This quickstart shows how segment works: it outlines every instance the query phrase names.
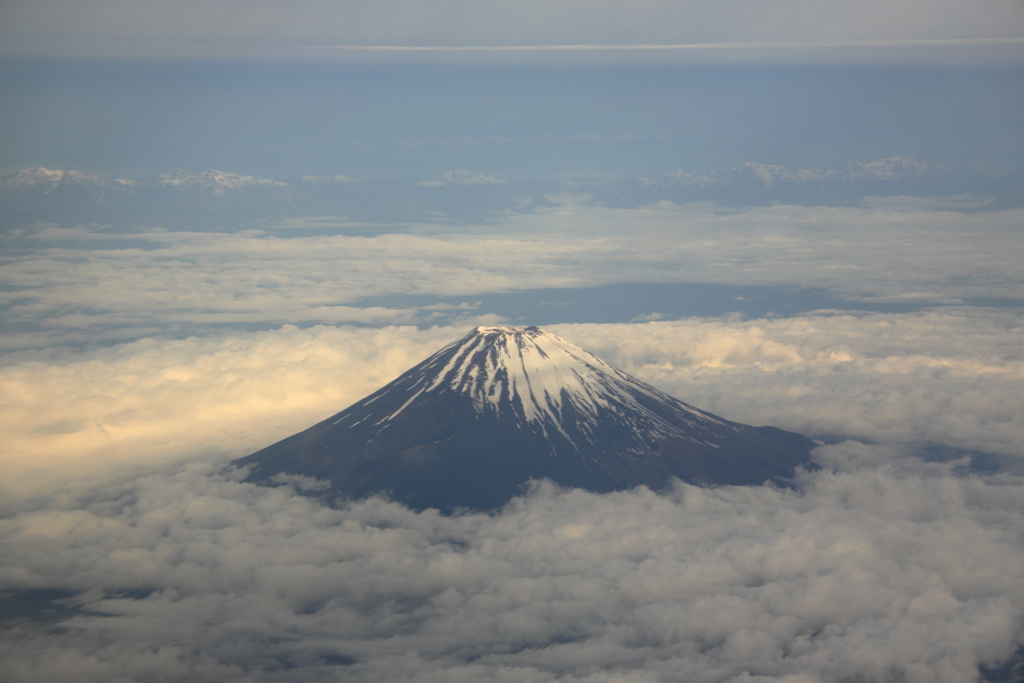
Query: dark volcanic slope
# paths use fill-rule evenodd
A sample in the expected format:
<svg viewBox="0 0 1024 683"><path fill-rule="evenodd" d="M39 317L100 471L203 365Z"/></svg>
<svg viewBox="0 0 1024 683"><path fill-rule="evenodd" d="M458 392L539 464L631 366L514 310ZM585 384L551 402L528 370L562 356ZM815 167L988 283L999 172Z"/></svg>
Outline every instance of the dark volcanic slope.
<svg viewBox="0 0 1024 683"><path fill-rule="evenodd" d="M334 493L353 498L384 491L412 507L492 509L518 494L527 480L546 477L560 484L602 492L643 485L661 489L675 477L697 484L761 484L768 480L783 484L797 465L806 464L813 442L800 435L768 427L757 428L731 422L683 403L630 376L576 346L538 328L480 327L427 359L380 390L325 421L235 462L239 465L253 465L249 480L264 482L281 472L330 479Z"/></svg>

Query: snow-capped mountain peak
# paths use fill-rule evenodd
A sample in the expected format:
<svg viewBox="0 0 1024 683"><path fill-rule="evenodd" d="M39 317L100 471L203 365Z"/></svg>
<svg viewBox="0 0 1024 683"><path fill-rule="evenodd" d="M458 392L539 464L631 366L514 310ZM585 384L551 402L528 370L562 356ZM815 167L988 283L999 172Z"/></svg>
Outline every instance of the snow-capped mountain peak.
<svg viewBox="0 0 1024 683"><path fill-rule="evenodd" d="M719 421L682 403L637 380L577 346L537 327L481 327L426 360L420 378L410 388L413 392L408 402L386 419L390 420L423 393L446 390L469 396L478 413L490 413L499 418L515 420L538 429L546 435L555 431L573 443L565 424L570 419L586 440L593 441L595 427L603 415L631 416L628 420L644 422L644 427L660 435L673 431L672 426L637 401L638 395L657 401L670 400L682 406L700 420Z"/></svg>

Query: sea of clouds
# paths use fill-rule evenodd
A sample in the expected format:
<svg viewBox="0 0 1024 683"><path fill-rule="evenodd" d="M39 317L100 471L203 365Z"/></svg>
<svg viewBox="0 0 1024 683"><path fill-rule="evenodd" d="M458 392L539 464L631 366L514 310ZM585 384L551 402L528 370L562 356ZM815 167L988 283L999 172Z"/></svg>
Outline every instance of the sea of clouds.
<svg viewBox="0 0 1024 683"><path fill-rule="evenodd" d="M689 319L638 324L558 325L547 328L632 374L692 404L747 424L770 424L836 441L845 438L900 444L931 444L1001 456L1013 471L1024 463L1024 396L1020 390L1024 376L1024 314L1020 310L950 307L906 314L832 312L768 320ZM10 502L76 479L97 480L126 468L140 472L155 465L204 457L239 457L324 419L373 391L466 331L464 327L362 327L321 325L177 340L143 340L84 353L58 362L28 361L0 368L0 429L6 434L0 488Z"/></svg>
<svg viewBox="0 0 1024 683"><path fill-rule="evenodd" d="M915 205L854 208L777 206L736 209L663 203L639 209L613 209L581 203L586 197L556 196L559 206L494 219L486 225L458 229L443 225L403 225L404 231L371 236L335 235L288 237L289 231L214 233L171 232L155 229L135 234L114 234L99 226L40 226L10 249L0 276L0 304L9 323L26 325L3 337L1 350L36 349L76 343L110 343L163 334L207 334L212 327L324 323L378 325L420 322L416 310L360 306L360 299L389 294L472 296L477 293L562 287L590 287L613 283L701 283L822 289L852 302L903 304L951 303L985 298L1024 300L1024 280L1020 276L1024 245L1020 237L1024 209L973 213L922 209Z"/></svg>
<svg viewBox="0 0 1024 683"><path fill-rule="evenodd" d="M496 515L441 516L374 499L333 510L284 488L257 488L204 463L60 495L1 523L6 587L60 587L78 594L67 602L84 610L57 623L15 622L0 647L6 673L13 681L330 681L974 681L980 664L999 665L1019 644L1024 592L1024 486L1019 478L952 476L946 466L920 467L881 447L849 444L825 448L826 470L802 477L798 492L767 487L704 489L683 485L660 497L646 490L600 495L540 485Z"/></svg>
<svg viewBox="0 0 1024 683"><path fill-rule="evenodd" d="M969 299L1022 299L1020 212L965 213L893 207L857 209L774 207L738 210L664 205L620 212L566 200L559 209L503 219L459 234L427 227L379 237L278 237L258 233L106 235L102 228L42 228L4 264L6 316L27 331L8 335L0 375L0 663L10 681L789 681L971 681L1013 659L1024 642L1024 315L1021 306L965 305ZM820 438L819 470L799 473L795 488L678 486L659 495L644 489L601 495L537 484L495 515L417 513L381 498L326 506L307 481L270 489L247 484L227 463L343 409L488 317L485 310L434 327L406 324L422 312L358 308L359 298L382 293L471 294L513 287L587 286L628 281L737 283L821 287L852 301L947 302L904 313L835 310L753 320L730 315L639 323L554 325L547 328L679 398L737 421L783 427Z"/></svg>

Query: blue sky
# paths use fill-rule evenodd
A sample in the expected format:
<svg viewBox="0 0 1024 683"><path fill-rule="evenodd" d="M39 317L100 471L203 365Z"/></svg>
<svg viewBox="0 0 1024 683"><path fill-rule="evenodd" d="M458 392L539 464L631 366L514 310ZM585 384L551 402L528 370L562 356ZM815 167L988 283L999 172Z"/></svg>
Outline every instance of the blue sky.
<svg viewBox="0 0 1024 683"><path fill-rule="evenodd" d="M39 165L125 173L150 173L175 166L195 171L211 168L272 177L335 173L390 178L464 168L515 178L609 177L724 168L750 161L823 169L849 161L898 156L969 165L997 174L1024 165L1024 70L1015 67L950 69L918 66L840 65L487 65L447 64L314 65L20 62L0 65L0 120L0 166L10 169Z"/></svg>
<svg viewBox="0 0 1024 683"><path fill-rule="evenodd" d="M863 3L729 0L475 3L452 0L304 2L297 5L276 0L162 3L139 0L17 0L0 5L0 168L11 170L39 164L120 173L147 173L170 167L209 168L279 177L306 173L393 177L428 174L457 167L521 178L601 177L722 168L749 161L817 168L896 155L973 166L997 174L1024 164L1024 8L1013 0L970 3L912 1Z"/></svg>

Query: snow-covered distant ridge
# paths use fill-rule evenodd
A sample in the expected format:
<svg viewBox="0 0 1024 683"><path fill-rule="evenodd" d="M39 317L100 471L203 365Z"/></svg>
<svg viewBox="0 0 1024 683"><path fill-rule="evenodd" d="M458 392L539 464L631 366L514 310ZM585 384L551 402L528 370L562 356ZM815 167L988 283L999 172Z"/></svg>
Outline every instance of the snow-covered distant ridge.
<svg viewBox="0 0 1024 683"><path fill-rule="evenodd" d="M866 162L853 161L830 169L808 169L779 165L748 162L729 169L695 173L683 169L657 176L643 176L611 182L635 182L652 188L674 183L697 187L720 187L755 178L766 188L785 183L807 185L829 181L836 182L859 180L898 181L937 175L946 176L956 169L948 165L895 156ZM290 183L268 178L246 175L211 169L198 173L177 169L165 171L140 180L112 179L78 170L34 167L0 179L0 185L12 188L34 188L49 192L61 185L75 185L84 187L134 189L150 187L196 188L208 190L218 197L230 192L244 192L248 188L286 188ZM421 187L438 187L448 185L478 186L507 184L508 182L492 175L460 169L454 169L416 182ZM340 175L328 176L303 175L301 181L313 184L332 182L343 184L363 182L365 178ZM565 183L569 185L594 185L603 183Z"/></svg>
<svg viewBox="0 0 1024 683"><path fill-rule="evenodd" d="M71 169L50 169L43 167L35 167L20 171L0 180L0 185L12 188L30 188L40 190L47 194L62 186L75 186L102 192L104 188L112 187L121 188L131 188L137 185L136 181L121 179L107 180L101 176Z"/></svg>
<svg viewBox="0 0 1024 683"><path fill-rule="evenodd" d="M664 177L675 181L700 187L719 186L735 182L740 178L753 177L761 181L765 187L771 187L777 182L789 182L806 184L828 178L836 174L836 169L820 170L799 169L778 165L770 165L748 162L728 170L694 174L684 170L680 170L666 174ZM654 178L641 178L644 182L657 184L660 179Z"/></svg>
<svg viewBox="0 0 1024 683"><path fill-rule="evenodd" d="M866 162L851 161L841 166L828 169L806 169L780 165L763 164L748 162L729 169L700 173L692 173L683 169L660 176L636 178L639 183L651 186L663 186L669 181L702 188L717 187L739 183L746 179L757 179L766 189L782 182L807 186L820 182L861 180L898 181L938 174L944 175L954 170L952 166L900 157L890 157Z"/></svg>
<svg viewBox="0 0 1024 683"><path fill-rule="evenodd" d="M290 177L281 180L214 170L194 173L178 169L130 180L70 169L30 168L0 179L0 206L28 227L35 222L90 222L123 226L178 223L185 226L221 227L272 223L281 219L314 216L348 216L351 220L381 223L436 221L441 217L466 224L536 209L565 194L589 197L589 203L610 208L638 208L666 201L678 205L707 202L730 207L779 205L855 207L879 205L877 198L913 197L938 199L956 197L970 200L941 204L951 210L1000 210L1024 206L1024 168L995 178L975 169L898 157L863 162L850 162L828 169L810 169L750 162L725 170L696 173L684 170L657 175L596 181L510 180L482 173L456 169L427 178L370 179L339 175Z"/></svg>
<svg viewBox="0 0 1024 683"><path fill-rule="evenodd" d="M337 174L333 176L302 175L302 180L307 182L314 183L357 183L365 181L367 178L359 177L354 177Z"/></svg>
<svg viewBox="0 0 1024 683"><path fill-rule="evenodd" d="M866 163L854 162L847 163L844 168L847 177L853 178L860 177L869 177L881 180L895 180L937 172L944 173L952 171L953 167L947 165L899 157L890 157L890 158L874 160Z"/></svg>
<svg viewBox="0 0 1024 683"><path fill-rule="evenodd" d="M71 169L49 169L42 166L23 170L0 180L0 184L10 188L33 189L49 193L62 186L100 190L117 189L132 191L145 188L193 188L207 190L220 197L231 191L242 192L251 187L288 187L288 183L260 177L242 175L211 169L198 173L192 173L179 169L169 170L140 180L116 179L107 179L99 175Z"/></svg>
<svg viewBox="0 0 1024 683"><path fill-rule="evenodd" d="M419 182L416 184L426 187L435 187L452 184L461 185L487 185L502 184L506 182L491 175L473 172L460 169L454 169Z"/></svg>
<svg viewBox="0 0 1024 683"><path fill-rule="evenodd" d="M158 187L197 188L209 190L216 196L222 196L229 191L243 192L249 187L287 187L288 183L260 177L242 175L211 169L195 174L179 169L175 169L151 177L141 184Z"/></svg>

